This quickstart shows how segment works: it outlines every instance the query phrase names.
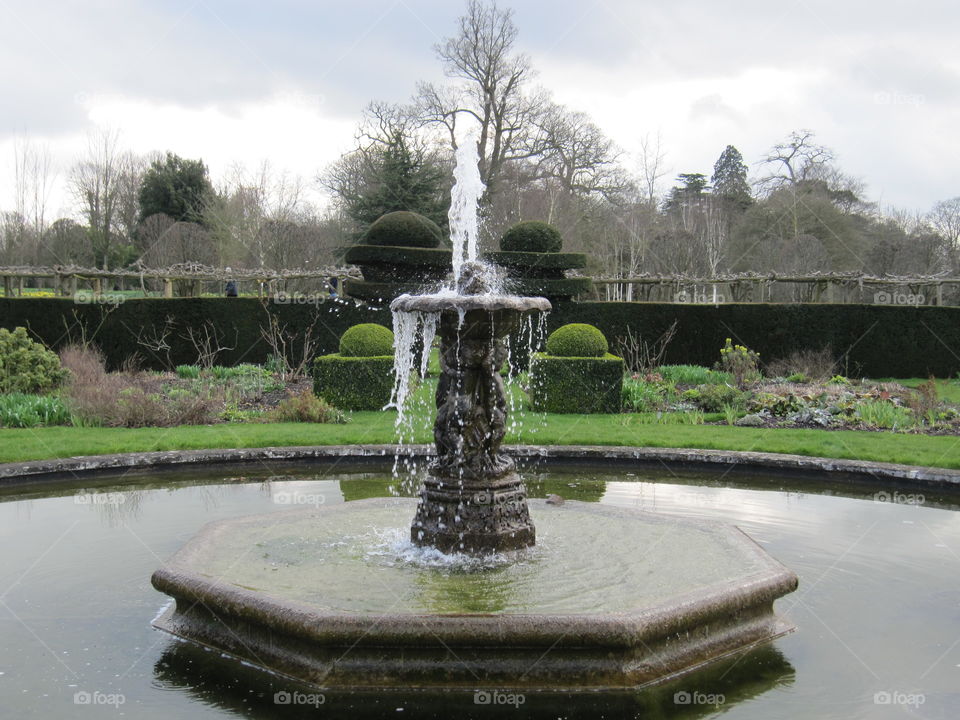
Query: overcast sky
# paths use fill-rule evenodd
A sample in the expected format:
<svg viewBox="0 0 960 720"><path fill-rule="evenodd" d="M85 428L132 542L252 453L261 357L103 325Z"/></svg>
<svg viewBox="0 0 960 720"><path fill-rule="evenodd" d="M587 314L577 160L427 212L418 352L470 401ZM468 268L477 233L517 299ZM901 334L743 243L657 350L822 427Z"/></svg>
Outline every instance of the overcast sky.
<svg viewBox="0 0 960 720"><path fill-rule="evenodd" d="M657 0L513 0L519 34L518 50L530 54L540 83L559 101L587 113L626 151L635 152L642 137L660 132L670 172L710 172L725 145L735 144L750 164L793 129L808 128L836 152L841 169L866 181L868 197L883 204L924 211L939 200L960 195L960 3L945 1L776 0ZM454 32L464 2L434 0L233 0L0 0L0 209L12 208L13 140L17 136L48 144L58 165L61 186L90 129L100 125L121 130L121 145L137 152L168 150L207 162L215 181L236 161L252 167L264 159L309 179L350 147L361 109L369 100L406 101L419 80L444 79L431 46ZM53 215L69 213L69 199L61 189L54 202Z"/></svg>

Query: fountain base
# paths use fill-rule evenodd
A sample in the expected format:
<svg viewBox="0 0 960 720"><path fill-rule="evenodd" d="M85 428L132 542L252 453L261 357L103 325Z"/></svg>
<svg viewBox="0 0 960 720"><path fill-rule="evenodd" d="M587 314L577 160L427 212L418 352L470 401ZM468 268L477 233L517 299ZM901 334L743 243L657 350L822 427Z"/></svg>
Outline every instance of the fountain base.
<svg viewBox="0 0 960 720"><path fill-rule="evenodd" d="M435 687L488 688L626 688L660 682L789 632L793 628L773 614L773 600L795 589L798 579L735 527L573 501L557 506L531 501L540 535L538 547L504 557L443 556L433 550L411 548L403 530L412 508L410 498L360 500L338 506L293 510L211 523L152 577L154 586L177 600L154 624L162 630L273 672L325 688Z"/></svg>
<svg viewBox="0 0 960 720"><path fill-rule="evenodd" d="M424 481L416 514L411 527L411 541L418 546L435 548L444 553L461 553L476 554L509 552L533 546L536 540L535 529L528 510L526 488L516 473L512 471L502 478L474 483L430 476Z"/></svg>

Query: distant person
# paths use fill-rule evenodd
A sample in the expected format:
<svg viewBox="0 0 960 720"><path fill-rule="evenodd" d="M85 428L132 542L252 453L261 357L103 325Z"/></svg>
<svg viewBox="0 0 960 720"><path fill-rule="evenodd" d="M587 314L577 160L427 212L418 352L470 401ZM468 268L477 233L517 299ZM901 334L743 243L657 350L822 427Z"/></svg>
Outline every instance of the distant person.
<svg viewBox="0 0 960 720"><path fill-rule="evenodd" d="M225 293L226 297L238 297L238 291L236 283L234 280L228 280L225 287Z"/></svg>
<svg viewBox="0 0 960 720"><path fill-rule="evenodd" d="M335 298L338 296L337 291L338 279L335 277L330 278L328 283L330 288L330 297Z"/></svg>

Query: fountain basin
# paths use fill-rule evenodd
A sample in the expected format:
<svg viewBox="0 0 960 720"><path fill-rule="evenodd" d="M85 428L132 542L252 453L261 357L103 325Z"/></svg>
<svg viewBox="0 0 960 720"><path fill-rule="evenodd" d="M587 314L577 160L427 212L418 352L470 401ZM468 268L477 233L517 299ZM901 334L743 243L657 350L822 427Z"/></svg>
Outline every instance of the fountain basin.
<svg viewBox="0 0 960 720"><path fill-rule="evenodd" d="M379 497L332 508L302 509L216 522L207 526L153 576L153 585L177 600L155 623L158 628L274 672L325 688L426 687L556 688L625 688L659 682L790 631L793 627L773 614L773 600L797 588L797 578L734 526L569 501L558 507L532 500L539 536L539 546L508 555L452 558L412 545L404 534L415 500Z"/></svg>

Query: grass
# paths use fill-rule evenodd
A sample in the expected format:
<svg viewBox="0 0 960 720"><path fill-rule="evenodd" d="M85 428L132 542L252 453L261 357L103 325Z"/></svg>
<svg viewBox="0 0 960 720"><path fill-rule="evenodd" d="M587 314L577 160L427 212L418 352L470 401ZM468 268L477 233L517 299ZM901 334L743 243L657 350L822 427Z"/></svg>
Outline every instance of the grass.
<svg viewBox="0 0 960 720"><path fill-rule="evenodd" d="M955 379L936 379L936 385L940 399L950 403L960 404L960 380ZM887 378L878 380L878 382L894 382L910 388L915 388L928 381L928 378L913 378L899 379Z"/></svg>
<svg viewBox="0 0 960 720"><path fill-rule="evenodd" d="M60 398L53 396L35 395L16 393L0 395L0 427L17 428L31 428L43 425L64 425L70 423L71 415Z"/></svg>
<svg viewBox="0 0 960 720"><path fill-rule="evenodd" d="M747 428L709 425L663 425L642 416L606 415L542 415L520 412L521 428L508 434L507 444L576 445L609 445L744 450L868 460L960 469L960 439L949 436L908 435L882 432ZM267 447L274 446L395 443L394 414L383 412L356 412L348 425L328 424L276 423L241 425L184 426L171 428L97 428L53 427L0 430L0 463L98 454L186 449ZM433 440L426 422L415 423L412 440L423 444Z"/></svg>

